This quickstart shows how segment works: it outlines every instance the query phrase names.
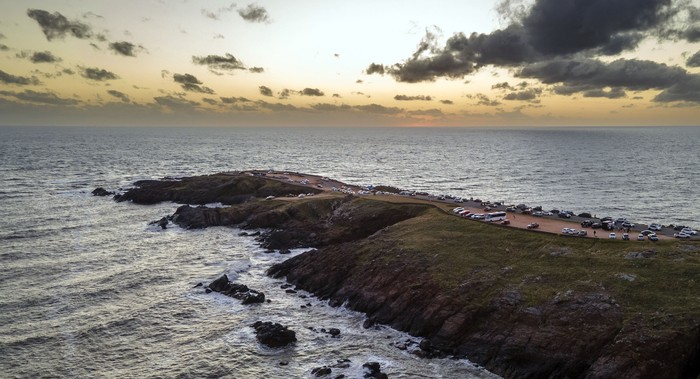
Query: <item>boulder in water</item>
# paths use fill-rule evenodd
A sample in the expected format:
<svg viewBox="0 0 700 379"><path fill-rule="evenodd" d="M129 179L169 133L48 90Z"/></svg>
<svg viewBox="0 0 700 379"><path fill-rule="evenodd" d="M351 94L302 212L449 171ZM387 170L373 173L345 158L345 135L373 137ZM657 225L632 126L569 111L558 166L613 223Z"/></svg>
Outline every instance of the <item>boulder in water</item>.
<svg viewBox="0 0 700 379"><path fill-rule="evenodd" d="M255 329L256 337L260 343L272 348L283 347L297 341L295 332L278 323L258 321L251 325Z"/></svg>

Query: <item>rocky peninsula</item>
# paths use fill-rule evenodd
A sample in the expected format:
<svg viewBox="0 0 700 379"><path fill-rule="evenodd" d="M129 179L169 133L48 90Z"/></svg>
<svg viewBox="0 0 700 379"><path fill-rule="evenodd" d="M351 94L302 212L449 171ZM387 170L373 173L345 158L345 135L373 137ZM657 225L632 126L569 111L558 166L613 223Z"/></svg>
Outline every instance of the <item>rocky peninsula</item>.
<svg viewBox="0 0 700 379"><path fill-rule="evenodd" d="M279 277L334 304L367 313L366 327L379 322L424 338L421 348L427 357L449 355L466 358L508 378L585 377L698 378L700 366L700 243L674 240L634 243L604 239L576 238L503 227L455 217L438 204L406 198L373 195L357 196L338 190L342 184L323 177L311 183L301 174L283 176L254 172L237 172L177 179L138 182L128 191L115 195L115 200L146 204L168 201L184 203L168 220L186 228L228 226L263 231L258 240L266 249L279 250L300 247L316 248L270 268L268 275ZM209 203L222 203L225 207L204 207Z"/></svg>

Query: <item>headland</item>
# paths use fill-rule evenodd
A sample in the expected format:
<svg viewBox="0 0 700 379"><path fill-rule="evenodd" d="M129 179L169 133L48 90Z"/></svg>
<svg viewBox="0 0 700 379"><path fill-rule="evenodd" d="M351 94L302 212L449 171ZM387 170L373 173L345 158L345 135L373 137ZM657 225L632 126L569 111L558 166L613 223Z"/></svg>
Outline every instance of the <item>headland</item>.
<svg viewBox="0 0 700 379"><path fill-rule="evenodd" d="M146 204L167 201L184 203L169 220L185 228L228 226L263 231L257 240L270 251L299 247L316 248L270 268L269 276L286 277L287 281L337 306L342 305L367 314L366 326L385 324L424 338L421 348L425 357L463 356L504 377L698 377L700 365L700 243L694 240L628 241L555 235L566 220L517 213L508 226L462 218L451 211L455 204L419 194L405 196L390 194L394 189L376 187L374 192L321 177L295 173L249 171L135 183L136 187L114 197L118 200ZM542 232L523 229L518 219L529 223L529 218L538 219ZM224 207L206 207L207 203L222 203ZM464 204L477 210L475 200Z"/></svg>

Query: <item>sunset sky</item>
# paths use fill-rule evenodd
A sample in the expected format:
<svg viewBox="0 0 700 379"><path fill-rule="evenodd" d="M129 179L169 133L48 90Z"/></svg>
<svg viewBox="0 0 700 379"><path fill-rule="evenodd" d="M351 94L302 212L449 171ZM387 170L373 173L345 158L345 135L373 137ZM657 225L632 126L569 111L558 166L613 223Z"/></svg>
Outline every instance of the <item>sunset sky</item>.
<svg viewBox="0 0 700 379"><path fill-rule="evenodd" d="M0 125L68 125L315 126L397 126L700 125L700 3L695 0L620 0L384 1L286 0L249 2L174 0L105 1L101 0L29 0L0 2Z"/></svg>

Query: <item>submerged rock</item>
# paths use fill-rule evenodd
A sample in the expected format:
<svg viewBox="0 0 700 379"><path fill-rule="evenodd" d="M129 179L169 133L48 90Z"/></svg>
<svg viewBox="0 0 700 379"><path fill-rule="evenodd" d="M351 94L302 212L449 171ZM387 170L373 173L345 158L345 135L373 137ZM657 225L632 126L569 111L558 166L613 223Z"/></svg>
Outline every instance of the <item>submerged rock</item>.
<svg viewBox="0 0 700 379"><path fill-rule="evenodd" d="M269 347L277 348L286 346L296 341L297 341L295 332L278 323L258 321L251 325L255 329L256 337L259 342Z"/></svg>
<svg viewBox="0 0 700 379"><path fill-rule="evenodd" d="M102 197L112 195L114 195L114 192L108 191L101 187L98 187L92 191L92 195L94 196L98 196Z"/></svg>

